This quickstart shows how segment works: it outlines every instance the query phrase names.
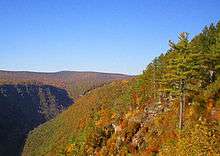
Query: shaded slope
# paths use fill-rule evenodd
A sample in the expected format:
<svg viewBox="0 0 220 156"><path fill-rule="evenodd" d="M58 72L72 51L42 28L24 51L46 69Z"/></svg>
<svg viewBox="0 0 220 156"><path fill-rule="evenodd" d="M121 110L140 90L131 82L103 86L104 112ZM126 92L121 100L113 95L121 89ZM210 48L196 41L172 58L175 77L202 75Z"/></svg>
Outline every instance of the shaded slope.
<svg viewBox="0 0 220 156"><path fill-rule="evenodd" d="M54 117L73 103L73 100L69 98L68 94L65 90L51 86L47 85L26 84L22 84L16 85L9 84L7 85L0 85L0 155L11 156L20 155L26 136L30 130L42 123L51 119Z"/></svg>

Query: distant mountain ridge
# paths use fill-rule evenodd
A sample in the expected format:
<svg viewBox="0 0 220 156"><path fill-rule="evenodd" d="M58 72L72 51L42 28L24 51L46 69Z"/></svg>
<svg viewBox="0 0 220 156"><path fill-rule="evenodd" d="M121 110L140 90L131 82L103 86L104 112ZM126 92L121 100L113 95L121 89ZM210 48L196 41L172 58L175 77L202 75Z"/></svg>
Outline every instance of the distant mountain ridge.
<svg viewBox="0 0 220 156"><path fill-rule="evenodd" d="M65 71L46 73L48 72L43 72L21 71L8 71L0 70L0 84L10 83L14 84L18 83L31 83L35 82L40 83L52 85L67 90L71 97L76 98L88 91L104 84L111 82L115 80L120 80L129 78L134 76L131 76L123 74L110 73L94 72L90 71L86 72L80 71Z"/></svg>
<svg viewBox="0 0 220 156"><path fill-rule="evenodd" d="M90 71L76 71L66 70L51 72L45 72L33 71L23 70L19 71L13 70L0 70L0 74L3 73L14 73L19 74L17 73L23 74L27 73L32 74L45 74L52 75L61 74L65 74L69 73L67 74L85 73L83 74L88 73L104 74L116 75L127 76L135 76L133 75L124 74L120 73L108 72Z"/></svg>

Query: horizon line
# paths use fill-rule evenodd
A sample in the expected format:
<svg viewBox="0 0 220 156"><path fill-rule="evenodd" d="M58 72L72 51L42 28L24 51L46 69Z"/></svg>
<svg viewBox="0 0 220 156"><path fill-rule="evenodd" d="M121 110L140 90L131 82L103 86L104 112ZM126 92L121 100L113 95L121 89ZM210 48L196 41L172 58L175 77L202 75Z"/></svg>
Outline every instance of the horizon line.
<svg viewBox="0 0 220 156"><path fill-rule="evenodd" d="M46 74L53 74L65 72L70 72L85 73L93 73L108 74L122 75L129 76L136 76L140 74L129 74L114 72L105 72L99 71L81 70L83 71L79 70L68 70L52 71L43 71L27 70L10 70L0 69L0 72L22 72L31 73Z"/></svg>

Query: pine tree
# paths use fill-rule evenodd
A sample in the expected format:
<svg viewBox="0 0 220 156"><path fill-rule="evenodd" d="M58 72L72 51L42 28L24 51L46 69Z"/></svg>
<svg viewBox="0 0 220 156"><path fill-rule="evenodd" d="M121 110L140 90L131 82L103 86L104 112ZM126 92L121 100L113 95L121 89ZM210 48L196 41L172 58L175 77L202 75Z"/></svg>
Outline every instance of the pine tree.
<svg viewBox="0 0 220 156"><path fill-rule="evenodd" d="M204 88L203 89L209 84L211 83L215 80L216 66L217 61L218 63L219 58L218 54L215 51L215 45L217 44L218 36L217 30L218 32L218 27L211 24L210 27L205 27L202 32L202 33L197 36L192 40L191 45L191 46L193 57L192 57L195 63L195 65L199 66L198 72L199 70L199 75L198 79L200 80L201 84L200 88Z"/></svg>
<svg viewBox="0 0 220 156"><path fill-rule="evenodd" d="M185 97L187 93L188 92L186 91L191 89L186 86L190 86L192 81L197 74L195 67L192 60L190 56L190 50L188 37L188 33L182 32L184 33L180 33L179 38L179 40L177 44L171 41L169 41L170 45L170 50L172 55L170 59L169 65L167 67L168 72L165 76L165 80L171 88L170 89L171 93L175 95L175 96L179 96L180 100L179 119L179 128L182 129L183 125L183 114L185 103Z"/></svg>

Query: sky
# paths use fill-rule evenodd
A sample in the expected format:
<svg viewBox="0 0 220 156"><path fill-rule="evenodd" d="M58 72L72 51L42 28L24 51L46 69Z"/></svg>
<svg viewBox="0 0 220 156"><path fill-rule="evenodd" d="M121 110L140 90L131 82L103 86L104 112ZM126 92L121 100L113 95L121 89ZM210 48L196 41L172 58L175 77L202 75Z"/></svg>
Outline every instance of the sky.
<svg viewBox="0 0 220 156"><path fill-rule="evenodd" d="M179 32L189 32L191 37L199 33L205 25L218 22L220 19L220 0L0 0L0 70L32 71L51 72L67 70L78 71L92 71L121 73L133 75L140 74L153 59L168 50L168 40L176 41Z"/></svg>

